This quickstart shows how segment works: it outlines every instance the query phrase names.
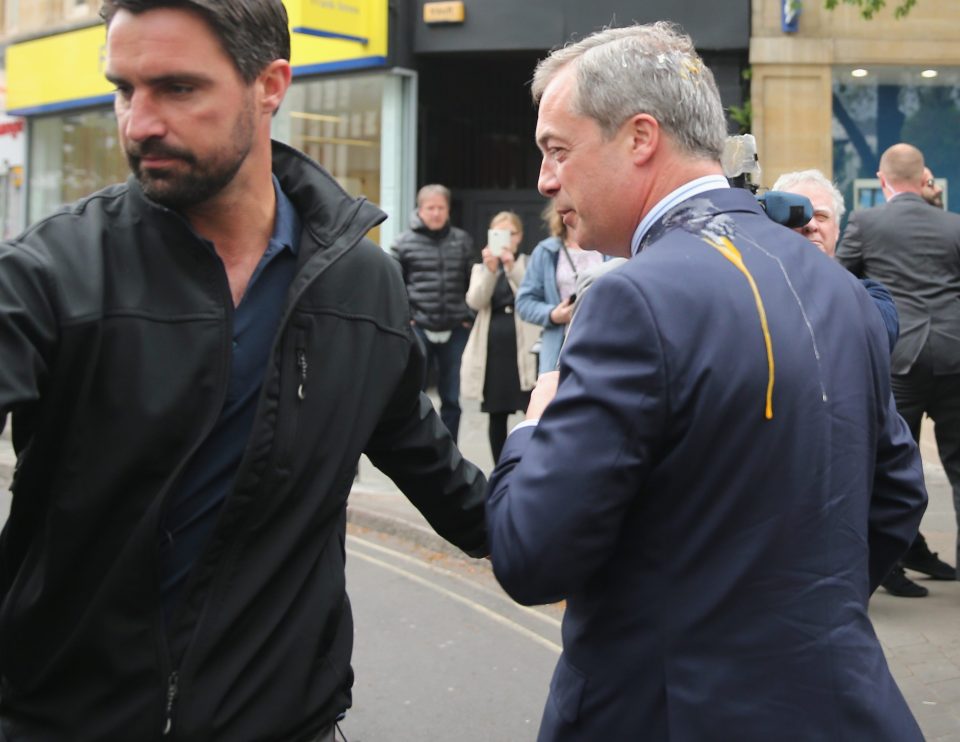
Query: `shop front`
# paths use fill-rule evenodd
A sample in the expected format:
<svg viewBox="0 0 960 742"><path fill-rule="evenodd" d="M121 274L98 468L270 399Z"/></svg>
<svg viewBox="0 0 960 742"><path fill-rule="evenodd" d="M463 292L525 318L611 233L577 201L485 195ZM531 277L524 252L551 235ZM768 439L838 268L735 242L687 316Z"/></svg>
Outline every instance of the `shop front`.
<svg viewBox="0 0 960 742"><path fill-rule="evenodd" d="M348 193L379 203L391 216L406 215L413 208L415 147L416 75L388 66L388 0L339 0L335 3L315 0L288 0L286 4L290 20L294 82L273 124L273 136L305 152L325 166ZM8 113L26 118L29 144L26 171L27 216L31 223L60 206L127 177L129 171L117 140L112 87L103 76L105 32L101 24L9 45L7 51ZM387 246L405 218L392 218L370 236Z"/></svg>

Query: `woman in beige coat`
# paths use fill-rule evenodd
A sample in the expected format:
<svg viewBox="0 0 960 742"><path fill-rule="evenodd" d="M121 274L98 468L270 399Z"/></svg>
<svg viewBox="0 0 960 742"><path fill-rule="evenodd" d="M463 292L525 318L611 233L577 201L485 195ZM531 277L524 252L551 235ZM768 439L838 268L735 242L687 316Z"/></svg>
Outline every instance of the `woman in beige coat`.
<svg viewBox="0 0 960 742"><path fill-rule="evenodd" d="M537 372L536 358L529 350L539 336L540 328L522 321L514 310L514 298L526 270L526 256L516 254L522 239L522 222L516 213L505 211L493 216L489 228L510 230L510 243L496 256L488 244L482 251L482 263L473 266L466 301L467 305L478 313L464 352L461 365L461 391L465 397L482 399L481 410L489 414L488 433L494 460L498 459L506 437L507 418L515 411L525 409L529 400L529 391L535 385Z"/></svg>

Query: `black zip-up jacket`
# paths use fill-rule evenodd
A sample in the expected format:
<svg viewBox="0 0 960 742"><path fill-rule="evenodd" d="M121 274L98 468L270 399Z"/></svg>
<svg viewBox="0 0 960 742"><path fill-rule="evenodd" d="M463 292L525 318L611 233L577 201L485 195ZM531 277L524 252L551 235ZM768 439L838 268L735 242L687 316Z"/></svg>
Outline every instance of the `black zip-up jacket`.
<svg viewBox="0 0 960 742"><path fill-rule="evenodd" d="M472 265L479 259L474 255L472 239L466 232L447 223L439 230L429 230L415 211L410 220L410 229L398 235L392 247L392 253L401 266L409 298L412 318L422 329L438 331L450 330L473 320L474 314L465 303Z"/></svg>
<svg viewBox="0 0 960 742"><path fill-rule="evenodd" d="M11 514L0 539L0 739L36 742L135 741L243 742L308 739L350 705L352 621L344 584L345 504L361 452L393 479L442 535L473 555L485 553L483 476L457 450L426 397L419 392L423 363L409 325L409 312L400 272L392 259L363 236L385 217L378 209L343 192L320 167L294 149L274 144L274 171L303 221L298 271L291 285L245 454L210 541L196 563L170 627L164 628L159 594L158 529L172 484L218 417L226 390L231 354L231 296L223 267L177 214L148 200L134 181L110 187L36 224L0 252L0 422L11 411L17 458ZM180 656L171 656L170 645L187 647Z"/></svg>

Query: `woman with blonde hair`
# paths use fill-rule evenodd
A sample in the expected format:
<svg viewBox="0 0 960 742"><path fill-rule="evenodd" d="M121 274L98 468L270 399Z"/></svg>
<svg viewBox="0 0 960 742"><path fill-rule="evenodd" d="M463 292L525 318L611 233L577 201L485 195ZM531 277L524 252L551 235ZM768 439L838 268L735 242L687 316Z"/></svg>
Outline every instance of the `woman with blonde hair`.
<svg viewBox="0 0 960 742"><path fill-rule="evenodd" d="M543 327L539 352L539 374L556 370L567 327L573 316L577 281L580 274L608 258L599 252L583 250L575 243L551 199L542 212L543 221L548 226L551 236L540 242L534 249L530 257L529 266L516 298L516 309L524 321Z"/></svg>
<svg viewBox="0 0 960 742"><path fill-rule="evenodd" d="M482 399L481 410L489 414L489 438L494 461L498 461L507 433L507 421L510 414L526 408L529 400L529 391L535 384L537 375L536 362L529 350L539 335L539 328L522 321L514 309L515 294L524 276L527 256L517 253L523 234L522 223L518 215L509 211L501 211L492 218L489 228L509 230L510 243L496 255L488 244L481 252L482 262L473 266L466 301L467 305L478 313L465 348L461 368L461 389L465 397Z"/></svg>

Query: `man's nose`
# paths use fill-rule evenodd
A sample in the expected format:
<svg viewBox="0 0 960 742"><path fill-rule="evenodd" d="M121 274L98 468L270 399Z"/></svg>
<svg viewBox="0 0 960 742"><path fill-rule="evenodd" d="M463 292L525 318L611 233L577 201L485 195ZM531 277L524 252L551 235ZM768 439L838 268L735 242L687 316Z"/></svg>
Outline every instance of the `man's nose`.
<svg viewBox="0 0 960 742"><path fill-rule="evenodd" d="M559 190L559 185L553 168L548 162L545 156L542 161L538 181L538 189L541 194L549 198L555 197Z"/></svg>
<svg viewBox="0 0 960 742"><path fill-rule="evenodd" d="M141 142L153 137L162 137L165 133L165 126L161 115L155 103L149 95L138 93L131 96L122 117L124 129L127 138L133 141Z"/></svg>
<svg viewBox="0 0 960 742"><path fill-rule="evenodd" d="M802 229L804 234L811 234L818 231L818 225L815 218L811 218L808 222Z"/></svg>

